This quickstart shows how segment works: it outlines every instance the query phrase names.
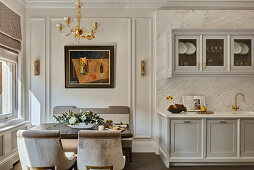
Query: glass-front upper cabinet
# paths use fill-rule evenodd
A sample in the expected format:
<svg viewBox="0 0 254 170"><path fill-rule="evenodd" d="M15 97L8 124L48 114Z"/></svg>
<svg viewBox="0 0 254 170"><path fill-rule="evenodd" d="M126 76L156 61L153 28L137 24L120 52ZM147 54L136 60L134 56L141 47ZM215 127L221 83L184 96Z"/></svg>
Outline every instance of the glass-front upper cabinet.
<svg viewBox="0 0 254 170"><path fill-rule="evenodd" d="M204 36L203 39L203 71L213 71L211 72L226 71L227 69L227 46L227 37L225 36Z"/></svg>
<svg viewBox="0 0 254 170"><path fill-rule="evenodd" d="M170 38L169 40L170 44L168 52L169 56L167 61L168 61L166 66L168 70L168 73L171 77L173 74L178 75L185 75L210 74L214 75L219 74L223 74L227 75L231 74L235 74L239 75L244 74L254 74L254 34L252 30L227 30L223 31L219 30L173 30L173 36L169 36Z"/></svg>
<svg viewBox="0 0 254 170"><path fill-rule="evenodd" d="M252 50L254 46L253 45L253 37L249 36L232 36L231 41L231 66L232 71L253 71L253 52Z"/></svg>
<svg viewBox="0 0 254 170"><path fill-rule="evenodd" d="M200 61L199 54L199 37L197 36L176 36L175 43L176 44L175 49L176 54L175 55L175 71L178 72L184 72L189 71L196 72L200 71L200 64L199 59Z"/></svg>

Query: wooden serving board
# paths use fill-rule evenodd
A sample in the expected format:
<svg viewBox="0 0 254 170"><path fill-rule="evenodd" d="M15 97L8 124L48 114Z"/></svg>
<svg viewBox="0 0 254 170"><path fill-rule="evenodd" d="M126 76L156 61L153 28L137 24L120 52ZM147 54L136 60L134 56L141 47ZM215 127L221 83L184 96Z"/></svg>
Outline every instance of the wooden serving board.
<svg viewBox="0 0 254 170"><path fill-rule="evenodd" d="M203 112L201 111L196 112L199 114L213 114L215 112L209 111Z"/></svg>

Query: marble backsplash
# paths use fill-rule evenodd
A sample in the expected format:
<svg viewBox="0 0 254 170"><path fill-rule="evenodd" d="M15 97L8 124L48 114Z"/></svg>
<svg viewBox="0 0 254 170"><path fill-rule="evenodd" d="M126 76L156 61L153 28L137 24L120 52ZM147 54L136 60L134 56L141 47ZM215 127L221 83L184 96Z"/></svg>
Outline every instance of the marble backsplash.
<svg viewBox="0 0 254 170"><path fill-rule="evenodd" d="M241 92L246 95L246 100L244 103L241 96L239 96L238 101L241 110L249 111L254 109L254 76L248 75L250 76L185 76L168 78L164 77L166 72L165 67L165 63L167 55L167 39L171 30L174 29L254 29L254 11L248 10L162 10L156 12L156 83L157 111L161 111L165 112L170 104L177 103L182 103L181 97L184 95L201 95L205 96L208 110L215 111L232 111L232 106L234 103L234 97L237 92ZM166 96L171 95L175 97L174 102L166 100Z"/></svg>
<svg viewBox="0 0 254 170"><path fill-rule="evenodd" d="M157 110L162 111L167 111L168 105L176 103L182 103L182 96L186 96L191 95L191 96L198 95L205 96L207 108L211 111L232 111L232 106L234 103L234 98L236 93L239 92L243 93L246 97L244 103L242 96L238 96L238 103L240 106L240 110L249 111L254 111L254 77L172 77L174 78L167 79L163 81L157 82ZM170 101L166 100L166 96L171 95L176 99Z"/></svg>

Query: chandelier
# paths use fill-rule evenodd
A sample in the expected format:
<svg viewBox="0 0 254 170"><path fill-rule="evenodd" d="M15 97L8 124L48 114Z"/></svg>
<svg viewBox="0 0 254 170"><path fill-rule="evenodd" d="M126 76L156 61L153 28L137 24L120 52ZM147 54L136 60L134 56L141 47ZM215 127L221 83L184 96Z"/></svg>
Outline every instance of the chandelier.
<svg viewBox="0 0 254 170"><path fill-rule="evenodd" d="M82 4L81 4L80 0L77 1L79 2L75 2L75 6L77 7L77 13L76 17L78 24L78 25L73 28L71 28L70 23L71 25L71 21L70 17L64 17L64 18L66 25L60 24L56 24L56 26L61 33L65 36L68 36L73 35L78 44L79 44L79 40L82 38L86 39L91 40L95 38L95 35L94 35L97 29L97 21L96 23L95 21L93 25L90 25L94 28L89 31L85 30L87 29L83 27L81 27L81 19L82 17L81 12L81 8ZM69 30L69 32L66 35L63 31L63 30L66 26Z"/></svg>

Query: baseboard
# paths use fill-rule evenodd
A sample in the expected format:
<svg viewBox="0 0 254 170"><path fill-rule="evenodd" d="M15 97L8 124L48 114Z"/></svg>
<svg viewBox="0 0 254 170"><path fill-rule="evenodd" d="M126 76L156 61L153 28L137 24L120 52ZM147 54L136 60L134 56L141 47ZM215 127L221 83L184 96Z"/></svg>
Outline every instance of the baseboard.
<svg viewBox="0 0 254 170"><path fill-rule="evenodd" d="M159 147L159 154L163 162L168 169L169 167L169 162L167 158L167 155L161 147Z"/></svg>
<svg viewBox="0 0 254 170"><path fill-rule="evenodd" d="M230 163L226 162L225 163L223 162L210 163L208 162L198 163L192 162L194 163L188 163L180 162L178 163L170 163L170 166L253 166L254 164L253 162L247 163L249 162L228 162Z"/></svg>
<svg viewBox="0 0 254 170"><path fill-rule="evenodd" d="M8 170L12 168L13 168L13 164L19 160L18 152L16 152L18 151L14 152L11 154L2 158L0 158L0 169L3 170Z"/></svg>
<svg viewBox="0 0 254 170"><path fill-rule="evenodd" d="M134 139L133 142L132 147L133 145L132 151L135 152L140 152L144 153L149 152L155 153L156 149L156 146L155 141L154 141L151 139L145 139L147 140L143 139L142 140L136 139Z"/></svg>

